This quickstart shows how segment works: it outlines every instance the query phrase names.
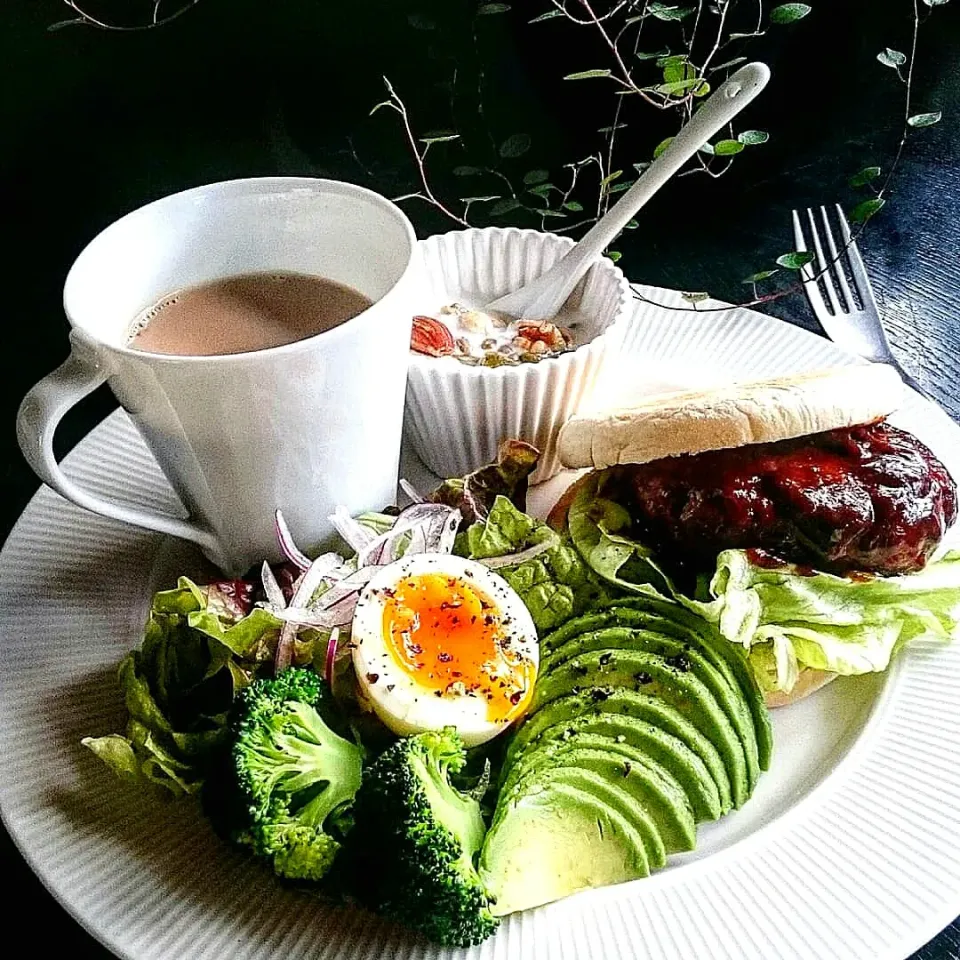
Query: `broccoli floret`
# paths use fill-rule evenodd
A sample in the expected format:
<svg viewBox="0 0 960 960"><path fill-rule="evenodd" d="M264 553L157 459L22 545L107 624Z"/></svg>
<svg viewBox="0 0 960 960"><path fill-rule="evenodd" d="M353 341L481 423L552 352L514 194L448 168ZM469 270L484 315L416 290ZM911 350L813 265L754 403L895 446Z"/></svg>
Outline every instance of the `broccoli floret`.
<svg viewBox="0 0 960 960"><path fill-rule="evenodd" d="M361 781L362 749L332 732L316 709L324 695L323 681L311 668L290 668L274 679L259 679L240 693L233 725L232 763L236 786L247 812L247 826L234 838L249 844L257 854L271 859L276 873L288 879L318 881L328 872L351 823L349 809Z"/></svg>
<svg viewBox="0 0 960 960"><path fill-rule="evenodd" d="M401 739L385 751L365 772L353 809L355 826L346 842L343 861L350 872L348 883L357 899L379 914L420 932L439 944L465 947L480 943L493 933L499 921L489 911L489 898L473 863L485 837L486 829L477 800L454 789L448 776L460 770L466 761L462 741L453 727Z"/></svg>

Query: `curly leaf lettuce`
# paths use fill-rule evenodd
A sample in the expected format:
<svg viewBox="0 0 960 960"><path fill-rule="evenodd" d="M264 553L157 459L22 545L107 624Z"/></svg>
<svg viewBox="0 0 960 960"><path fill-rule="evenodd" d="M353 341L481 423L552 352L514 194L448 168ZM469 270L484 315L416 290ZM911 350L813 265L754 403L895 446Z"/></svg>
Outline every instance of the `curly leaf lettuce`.
<svg viewBox="0 0 960 960"><path fill-rule="evenodd" d="M571 540L590 568L606 581L628 592L647 592L652 589L660 593L672 594L676 592L670 580L655 561L651 550L622 532L630 527L629 513L619 504L599 496L603 475L598 473L585 479L569 508L567 522Z"/></svg>
<svg viewBox="0 0 960 960"><path fill-rule="evenodd" d="M541 553L512 565L498 566L497 571L519 595L530 612L538 631L541 635L583 612L590 603L602 598L605 590L572 545L545 524L520 511L505 496L497 496L486 519L473 524L458 536L455 553L471 559L483 560L522 552L544 543L552 544Z"/></svg>
<svg viewBox="0 0 960 960"><path fill-rule="evenodd" d="M902 576L855 579L823 573L807 575L788 567L768 568L753 564L745 550L726 550L718 556L716 571L710 583L710 603L687 602L717 624L724 637L746 648L762 688L789 693L804 667L847 675L886 670L892 657L904 644L917 639L948 641L956 637L960 623L960 551L954 551L927 565L922 571Z"/></svg>
<svg viewBox="0 0 960 960"><path fill-rule="evenodd" d="M237 691L251 681L261 663L269 661L280 631L281 622L268 611L256 607L246 612L243 606L225 601L217 586L201 587L182 577L176 589L155 594L141 647L122 660L117 674L129 717L126 732L81 741L125 780L158 785L177 795L196 792L202 784L211 751L224 739L227 714Z"/></svg>

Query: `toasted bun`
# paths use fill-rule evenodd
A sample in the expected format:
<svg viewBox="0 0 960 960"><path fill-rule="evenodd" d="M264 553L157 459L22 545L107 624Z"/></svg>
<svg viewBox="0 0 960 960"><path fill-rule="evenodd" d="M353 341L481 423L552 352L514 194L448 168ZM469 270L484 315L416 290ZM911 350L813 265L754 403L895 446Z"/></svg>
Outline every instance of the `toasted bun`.
<svg viewBox="0 0 960 960"><path fill-rule="evenodd" d="M807 668L801 671L800 676L790 693L772 692L765 695L766 704L770 709L786 706L804 698L818 690L836 678L838 674Z"/></svg>
<svg viewBox="0 0 960 960"><path fill-rule="evenodd" d="M695 391L665 393L646 398L635 406L595 414L574 416L561 429L558 441L559 456L564 466L602 468L625 463L644 463L661 458L788 439L809 434L873 422L893 412L901 401L903 384L895 370L884 363L843 367Z"/></svg>

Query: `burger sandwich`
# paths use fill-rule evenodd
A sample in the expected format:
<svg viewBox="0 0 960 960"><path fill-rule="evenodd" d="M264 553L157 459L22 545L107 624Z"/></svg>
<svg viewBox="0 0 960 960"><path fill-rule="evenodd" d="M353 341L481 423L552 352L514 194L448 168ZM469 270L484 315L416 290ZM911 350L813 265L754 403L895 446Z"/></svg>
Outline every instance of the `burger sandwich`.
<svg viewBox="0 0 960 960"><path fill-rule="evenodd" d="M728 640L744 645L770 706L785 705L814 691L838 675L884 670L899 645L919 637L950 638L956 632L960 593L960 555L945 551L944 540L957 515L957 486L944 464L916 437L886 421L902 401L903 385L893 368L874 363L647 398L630 408L573 417L558 438L559 456L566 467L588 469L551 511L550 525L566 531L597 576L625 591L667 593L715 622Z"/></svg>

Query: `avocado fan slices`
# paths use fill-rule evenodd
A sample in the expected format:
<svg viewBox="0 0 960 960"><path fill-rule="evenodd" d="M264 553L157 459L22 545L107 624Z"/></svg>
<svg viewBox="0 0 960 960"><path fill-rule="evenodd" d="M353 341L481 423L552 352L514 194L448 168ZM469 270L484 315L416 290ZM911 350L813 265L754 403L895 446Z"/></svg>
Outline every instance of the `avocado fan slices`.
<svg viewBox="0 0 960 960"><path fill-rule="evenodd" d="M750 795L750 783L746 758L742 744L728 717L709 690L691 671L669 663L664 657L642 651L618 649L612 651L596 650L580 654L539 675L531 710L535 711L556 698L586 690L597 700L605 699L610 688L627 687L659 697L675 707L711 740L723 759L731 783L734 806L740 808Z"/></svg>
<svg viewBox="0 0 960 960"><path fill-rule="evenodd" d="M495 912L504 914L558 898L579 889L643 876L663 864L663 854L693 849L697 822L714 819L747 801L770 758L773 737L762 696L743 655L704 620L669 599L643 596L617 601L570 621L542 639L540 670L530 711L511 738L502 764L498 803L479 863L487 883L500 899ZM569 877L546 876L542 866L524 865L533 846L545 853L554 846L565 848L556 855L566 864L576 863ZM596 838L604 823L609 832L602 838L603 858L598 864L578 862L595 856L577 830ZM573 797L590 797L588 812L573 814L568 805ZM609 818L589 819L598 809L608 811ZM644 856L628 848L639 839Z"/></svg>
<svg viewBox="0 0 960 960"><path fill-rule="evenodd" d="M558 698L528 717L513 736L507 750L502 769L504 774L517 756L531 743L553 731L563 731L570 723L595 721L601 723L607 719L622 720L637 719L656 727L679 741L703 763L719 794L722 814L730 811L732 804L730 780L722 759L712 742L674 707L657 697L625 688L610 688L602 699L593 698L590 691Z"/></svg>
<svg viewBox="0 0 960 960"><path fill-rule="evenodd" d="M752 718L735 680L724 676L697 648L692 642L683 642L653 630L634 627L608 627L580 634L552 651L541 663L540 670L547 672L582 653L595 650L611 651L634 650L655 654L662 657L670 664L684 670L690 670L711 692L732 725L743 748L746 761L750 792L755 787L760 775L758 746Z"/></svg>

